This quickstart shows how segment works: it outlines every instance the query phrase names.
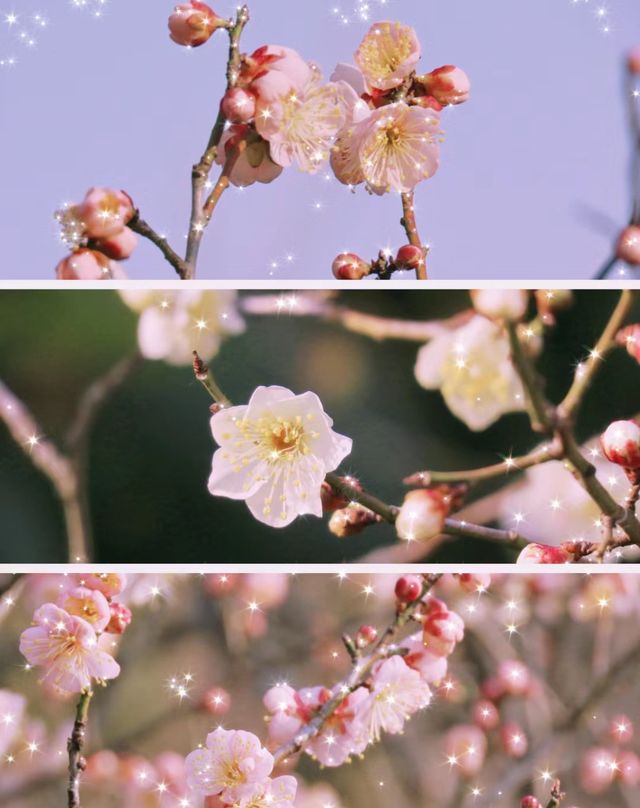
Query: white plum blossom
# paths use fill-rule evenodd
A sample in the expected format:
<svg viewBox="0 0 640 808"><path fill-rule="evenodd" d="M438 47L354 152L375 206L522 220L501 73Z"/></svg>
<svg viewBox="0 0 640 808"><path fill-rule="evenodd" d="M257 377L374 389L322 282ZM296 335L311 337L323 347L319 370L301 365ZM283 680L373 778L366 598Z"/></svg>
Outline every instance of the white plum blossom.
<svg viewBox="0 0 640 808"><path fill-rule="evenodd" d="M477 432L485 429L506 413L523 410L525 406L525 398L522 383L511 361L510 350L505 331L483 316L476 315L461 327L437 335L419 351L415 368L415 374L418 382L423 388L440 390L449 409L471 429Z"/></svg>
<svg viewBox="0 0 640 808"><path fill-rule="evenodd" d="M235 304L237 295L234 290L186 290L158 292L153 290L136 290L122 289L119 295L129 307L140 314L138 325L138 345L141 353L146 359L161 360L173 365L191 364L195 349L206 362L217 354L224 337L241 333L244 329L244 322L238 312Z"/></svg>
<svg viewBox="0 0 640 808"><path fill-rule="evenodd" d="M220 448L215 452L208 486L211 494L245 501L256 519L274 527L284 527L303 514L322 515L321 485L327 473L337 468L351 450L352 440L331 430L332 421L325 413L318 397L310 391L297 396L288 389L278 386L262 387L255 389L248 404L223 409L211 418L211 427L214 439Z"/></svg>
<svg viewBox="0 0 640 808"><path fill-rule="evenodd" d="M374 672L370 694L360 706L356 715L356 724L362 728L370 742L378 741L384 731L393 734L402 732L405 722L413 713L429 705L431 698L431 690L418 671L409 667L400 656L393 656L380 664Z"/></svg>

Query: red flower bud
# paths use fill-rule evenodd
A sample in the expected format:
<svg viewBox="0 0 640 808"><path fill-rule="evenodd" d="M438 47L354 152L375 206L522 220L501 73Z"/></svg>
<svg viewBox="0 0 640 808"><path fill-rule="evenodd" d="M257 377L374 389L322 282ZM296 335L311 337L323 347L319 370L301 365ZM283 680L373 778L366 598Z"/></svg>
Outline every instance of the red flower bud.
<svg viewBox="0 0 640 808"><path fill-rule="evenodd" d="M633 266L640 266L640 226L636 225L630 225L622 231L617 244L616 253L618 258Z"/></svg>
<svg viewBox="0 0 640 808"><path fill-rule="evenodd" d="M398 251L394 263L398 269L410 269L414 270L418 268L424 260L424 254L422 248L409 244L408 244L401 247Z"/></svg>
<svg viewBox="0 0 640 808"><path fill-rule="evenodd" d="M355 254L351 253L340 253L333 262L332 267L333 274L337 279L344 280L360 280L371 272L371 265Z"/></svg>
<svg viewBox="0 0 640 808"><path fill-rule="evenodd" d="M528 796L523 797L521 801L520 808L542 808L542 804L540 802L536 797L531 795L526 795Z"/></svg>
<svg viewBox="0 0 640 808"><path fill-rule="evenodd" d="M572 556L567 550L562 547L555 547L547 545L534 543L530 543L520 552L516 563L521 564L564 564L572 561Z"/></svg>
<svg viewBox="0 0 640 808"><path fill-rule="evenodd" d="M225 689L218 687L214 687L205 692L201 699L201 704L204 709L215 715L221 715L228 712L231 705L231 699L230 695Z"/></svg>
<svg viewBox="0 0 640 808"><path fill-rule="evenodd" d="M181 3L176 6L168 21L171 39L179 45L191 47L197 47L205 43L217 28L226 26L226 21L220 17L206 4L197 0L190 0L190 2Z"/></svg>
<svg viewBox="0 0 640 808"><path fill-rule="evenodd" d="M111 616L110 621L105 630L108 633L122 635L131 622L132 618L132 614L129 608L122 603L112 602L110 605Z"/></svg>
<svg viewBox="0 0 640 808"><path fill-rule="evenodd" d="M376 640L378 633L377 629L374 626L365 624L360 627L356 635L356 643L359 648L363 648L369 645Z"/></svg>
<svg viewBox="0 0 640 808"><path fill-rule="evenodd" d="M602 449L607 459L627 469L640 469L640 427L633 420L621 420L611 423L601 437L600 441Z"/></svg>
<svg viewBox="0 0 640 808"><path fill-rule="evenodd" d="M410 603L415 601L419 597L423 587L422 580L418 575L405 575L397 579L395 586L395 594L398 601L405 603Z"/></svg>
<svg viewBox="0 0 640 808"><path fill-rule="evenodd" d="M254 95L246 89L238 87L234 87L227 91L222 101L222 112L227 119L233 123L240 124L247 123L254 118L256 106L256 100Z"/></svg>

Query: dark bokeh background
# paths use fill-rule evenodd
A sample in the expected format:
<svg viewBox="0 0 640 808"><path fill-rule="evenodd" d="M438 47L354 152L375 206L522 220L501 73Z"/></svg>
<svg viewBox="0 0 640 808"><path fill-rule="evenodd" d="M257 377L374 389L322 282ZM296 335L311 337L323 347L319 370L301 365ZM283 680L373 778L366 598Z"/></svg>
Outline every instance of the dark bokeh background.
<svg viewBox="0 0 640 808"><path fill-rule="evenodd" d="M243 503L209 496L206 487L214 445L209 430L208 398L187 367L173 368L159 362L146 362L107 405L97 423L91 447L90 484L97 562L148 563L336 562L355 559L375 547L394 543L393 529L385 525L372 527L359 537L339 541L328 532L322 519L301 518L286 530L273 530L253 519ZM300 393L310 388L319 394L338 431L354 438L354 450L341 469L359 476L366 487L388 501L399 502L403 494L402 476L421 468L456 469L494 462L500 453L525 451L536 443L524 414L508 415L482 434L472 433L448 411L439 394L421 389L412 375L418 344L401 342L375 342L324 322L282 315L278 318L250 318L246 333L226 342L215 362L216 375L231 399L243 403L258 384L282 384ZM46 435L62 441L80 395L89 383L135 346L136 317L112 291L5 291L0 294L0 376L33 409ZM47 480L36 471L0 423L0 562L60 562L67 559L60 509ZM561 315L557 329L549 335L540 365L548 377L548 392L556 401L569 385L574 365L593 344L617 299L618 291L577 291L575 308ZM621 350L608 359L582 413L578 437L587 438L609 421L639 410L640 368ZM468 306L468 293L461 291L370 291L341 293L340 301L358 309L392 316L441 317ZM454 541L442 547L433 560L475 562L513 560L508 550Z"/></svg>

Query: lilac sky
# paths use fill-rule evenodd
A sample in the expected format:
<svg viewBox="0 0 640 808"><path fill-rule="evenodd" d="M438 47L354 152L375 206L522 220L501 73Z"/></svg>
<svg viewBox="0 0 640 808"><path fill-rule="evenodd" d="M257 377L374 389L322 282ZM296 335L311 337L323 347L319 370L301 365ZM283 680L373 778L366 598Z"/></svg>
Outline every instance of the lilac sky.
<svg viewBox="0 0 640 808"><path fill-rule="evenodd" d="M629 148L621 89L623 53L640 40L639 0L576 0L388 0L386 5L370 0L372 20L394 18L415 26L422 42L424 71L452 61L470 73L473 101L443 114L446 135L439 174L419 187L417 201L420 229L432 246L430 265L432 278L589 278L607 256L613 236L628 214L627 171ZM74 9L70 0L0 0L0 61L15 55L18 64L0 67L1 176L0 217L4 257L0 277L49 279L64 249L58 242L52 212L63 200L77 200L92 183L125 188L140 207L145 218L182 250L187 216L190 164L200 155L214 117L223 84L225 37L221 34L193 52L170 43L165 27L172 0L108 0L103 18L92 19L98 0L86 0L90 8ZM332 257L346 248L371 258L381 246L395 248L403 242L397 197L371 198L361 189L355 194L325 176L308 177L291 168L272 185L227 192L206 237L199 270L200 278L328 279ZM252 20L243 42L248 50L265 43L287 44L321 65L327 77L337 61L349 61L369 23L357 20L354 1L342 4L352 21L343 24L328 0L252 0ZM147 243L129 261L128 273L134 278L173 279L173 271ZM223 0L213 5L220 14L230 14L233 3ZM32 47L19 41L21 31L38 42ZM40 11L48 24L40 29L32 17ZM10 27L4 18L15 10L19 23ZM608 11L604 21L596 16L599 7Z"/></svg>

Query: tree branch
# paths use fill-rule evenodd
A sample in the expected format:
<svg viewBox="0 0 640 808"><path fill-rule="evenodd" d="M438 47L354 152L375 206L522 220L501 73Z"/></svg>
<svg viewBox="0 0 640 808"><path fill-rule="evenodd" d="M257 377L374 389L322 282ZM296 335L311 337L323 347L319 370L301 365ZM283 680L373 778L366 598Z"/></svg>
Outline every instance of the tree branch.
<svg viewBox="0 0 640 808"><path fill-rule="evenodd" d="M414 191L401 194L403 213L401 223L405 230L410 244L418 248L422 251L422 258L415 272L417 280L424 280L428 279L427 266L426 260L428 252L428 247L423 244L418 232L415 214L415 210Z"/></svg>
<svg viewBox="0 0 640 808"><path fill-rule="evenodd" d="M81 808L80 787L80 777L86 766L86 761L83 752L89 707L94 692L89 689L82 692L76 710L76 715L71 735L68 740L67 747L69 763L68 772L69 777L67 790L68 800L68 808Z"/></svg>

